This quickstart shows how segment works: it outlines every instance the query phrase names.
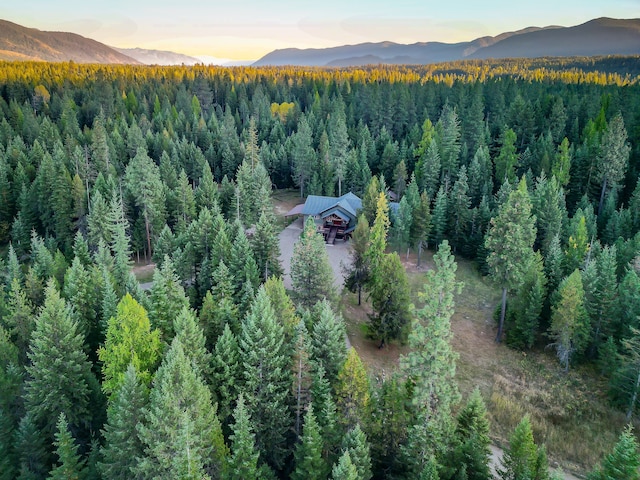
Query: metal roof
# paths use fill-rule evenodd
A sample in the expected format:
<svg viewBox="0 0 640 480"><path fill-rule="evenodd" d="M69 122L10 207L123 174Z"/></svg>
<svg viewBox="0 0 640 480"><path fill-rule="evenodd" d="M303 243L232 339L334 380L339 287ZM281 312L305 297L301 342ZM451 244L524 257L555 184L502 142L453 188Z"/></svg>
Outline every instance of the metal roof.
<svg viewBox="0 0 640 480"><path fill-rule="evenodd" d="M299 204L294 207L284 215L286 217L303 214L303 211L305 204Z"/></svg>
<svg viewBox="0 0 640 480"><path fill-rule="evenodd" d="M362 208L362 203L361 199L351 192L350 192L340 197L334 197L311 195L307 197L302 213L306 215L318 215L335 206L339 206L350 214L355 218L358 210Z"/></svg>

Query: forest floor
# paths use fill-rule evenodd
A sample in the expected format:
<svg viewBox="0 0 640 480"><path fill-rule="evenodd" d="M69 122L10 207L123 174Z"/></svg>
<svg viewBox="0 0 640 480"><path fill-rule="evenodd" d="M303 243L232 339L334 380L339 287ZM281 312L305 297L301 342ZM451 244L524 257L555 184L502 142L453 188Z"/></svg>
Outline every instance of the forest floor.
<svg viewBox="0 0 640 480"><path fill-rule="evenodd" d="M625 423L623 414L610 408L605 395L606 388L594 371L577 369L564 374L550 352L540 348L527 352L519 352L495 341L496 328L492 313L500 298L500 292L486 277L482 277L474 263L458 258L457 280L464 282L463 291L455 297L456 307L451 323L453 334L452 346L458 354L456 377L462 397L462 406L475 387L479 388L486 402L491 426L493 464L501 457L501 447L507 447L509 437L517 424L526 413L530 414L536 443L546 445L551 466L583 476L610 451ZM398 369L400 356L408 351L408 346L395 342L380 350L377 342L367 338L367 321L371 308L363 293L362 306L357 306L357 294L344 292L342 296L342 310L351 342L368 369L373 382L380 381ZM426 271L433 267L432 258L434 252L424 252L421 268L416 267L416 255L401 256L409 277L413 303L419 310L418 292L422 290ZM571 474L566 472L565 479L577 479Z"/></svg>

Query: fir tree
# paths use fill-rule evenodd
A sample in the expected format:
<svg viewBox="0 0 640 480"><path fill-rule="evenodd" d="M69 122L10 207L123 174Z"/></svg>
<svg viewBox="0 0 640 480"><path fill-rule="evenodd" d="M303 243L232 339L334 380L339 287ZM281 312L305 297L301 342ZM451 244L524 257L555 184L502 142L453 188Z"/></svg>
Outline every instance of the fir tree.
<svg viewBox="0 0 640 480"><path fill-rule="evenodd" d="M65 414L61 412L57 424L57 432L55 436L56 455L58 456L58 464L50 473L48 480L79 480L84 478L85 461L83 461L78 453L78 447L75 443L74 439L69 430Z"/></svg>
<svg viewBox="0 0 640 480"><path fill-rule="evenodd" d="M243 395L240 395L234 413L234 423L231 428L233 432L230 436L231 446L231 453L229 457L227 468L227 475L230 480L246 480L258 478L258 464L259 454L255 444L255 436L252 430L250 415L245 404Z"/></svg>
<svg viewBox="0 0 640 480"><path fill-rule="evenodd" d="M489 461L491 453L490 447L491 441L489 435L489 425L486 408L478 387L471 394L467 403L457 416L456 436L459 443L457 449L469 480L487 480L491 478L489 467Z"/></svg>
<svg viewBox="0 0 640 480"><path fill-rule="evenodd" d="M502 480L520 480L524 479L541 480L548 478L548 472L539 458L541 454L544 455L544 450L536 446L533 436L531 424L528 416L525 416L514 430L509 442L509 446L504 452L502 460L502 467L497 470Z"/></svg>
<svg viewBox="0 0 640 480"><path fill-rule="evenodd" d="M47 447L46 440L37 426L32 415L28 411L20 422L16 435L16 451L18 458L19 474L17 478L21 480L41 479L45 479L50 466L50 455Z"/></svg>
<svg viewBox="0 0 640 480"><path fill-rule="evenodd" d="M342 317L335 313L328 302L324 301L315 306L311 315L314 321L311 326L310 351L312 361L317 365L321 365L330 384L335 386L338 374L346 358L347 353L345 340L346 330Z"/></svg>
<svg viewBox="0 0 640 480"><path fill-rule="evenodd" d="M370 297L374 313L369 316L369 332L373 338L380 341L380 347L384 346L390 341L405 338L407 329L411 320L411 307L407 274L397 253L384 254L380 262L374 271L373 278L369 283Z"/></svg>
<svg viewBox="0 0 640 480"><path fill-rule="evenodd" d="M291 384L289 368L291 358L284 348L283 329L276 321L273 309L265 291L262 286L258 292L249 312L243 321L239 343L240 347L244 380L241 391L245 396L256 435L256 444L261 453L261 458L277 469L283 468L286 451L286 432L292 425L287 403Z"/></svg>
<svg viewBox="0 0 640 480"><path fill-rule="evenodd" d="M328 468L322 457L323 445L320 428L313 412L313 404L310 404L304 418L304 422L303 433L296 447L294 455L295 459L295 469L291 477L292 480L321 480L326 478Z"/></svg>
<svg viewBox="0 0 640 480"><path fill-rule="evenodd" d="M346 450L342 455L339 460L334 466L332 470L332 480L359 480L359 476L357 468L352 462L349 450Z"/></svg>
<svg viewBox="0 0 640 480"><path fill-rule="evenodd" d="M275 216L269 215L267 211L263 211L260 215L255 228L255 232L251 239L251 243L259 274L263 281L267 281L270 276L280 276L283 272L279 260L280 253L279 240L275 230Z"/></svg>
<svg viewBox="0 0 640 480"><path fill-rule="evenodd" d="M145 412L144 422L138 425L138 432L144 447L144 456L140 461L136 473L146 478L152 477L200 479L207 475L211 478L219 478L226 453L223 440L221 427L207 387L185 353L179 339L174 339L154 379L149 401L149 405Z"/></svg>
<svg viewBox="0 0 640 480"><path fill-rule="evenodd" d="M174 329L176 333L176 337L180 342L183 347L185 354L191 361L193 369L198 373L205 382L209 384L211 379L211 353L206 349L205 342L205 337L202 329L197 322L194 311L185 307L174 321Z"/></svg>
<svg viewBox="0 0 640 480"><path fill-rule="evenodd" d="M222 335L218 337L212 357L212 384L214 396L217 402L219 417L225 425L232 414L232 405L239 387L241 373L239 369L239 349L237 341L229 326L225 325Z"/></svg>
<svg viewBox="0 0 640 480"><path fill-rule="evenodd" d="M130 364L125 373L123 381L107 411L107 419L103 433L106 445L101 449L101 460L97 465L103 479L108 480L139 478L134 472L139 458L143 457L143 446L136 428L143 418L143 409L146 405L148 393L146 387L141 383L134 365Z"/></svg>
<svg viewBox="0 0 640 480"><path fill-rule="evenodd" d="M349 430L343 438L342 445L343 451L349 451L351 459L358 473L358 480L370 480L372 477L371 462L368 442L365 434L358 424L353 429Z"/></svg>
<svg viewBox="0 0 640 480"><path fill-rule="evenodd" d="M613 451L604 458L600 465L595 468L588 476L588 480L611 480L615 479L636 480L640 478L639 468L640 466L640 447L630 425L625 428L619 438L618 443L614 446Z"/></svg>
<svg viewBox="0 0 640 480"><path fill-rule="evenodd" d="M369 224L365 215L361 214L358 221L352 237L352 242L351 265L345 269L345 286L349 291L358 293L358 305L361 305L361 293L362 289L367 283L370 273L369 264L366 257L366 253L369 247L370 233Z"/></svg>
<svg viewBox="0 0 640 480"><path fill-rule="evenodd" d="M154 271L153 280L153 285L151 289L151 308L149 312L149 318L153 327L160 330L162 338L166 343L170 343L175 334L174 327L174 320L184 308L189 306L189 301L179 280L174 269L173 263L169 258L165 257L162 267Z"/></svg>
<svg viewBox="0 0 640 480"><path fill-rule="evenodd" d="M37 424L42 425L45 438L52 439L59 413L64 413L70 424L75 428L85 428L89 426L91 415L89 408L91 377L91 367L83 348L83 339L71 317L63 299L59 294L52 279L48 284L45 294L45 302L37 317L28 355L31 363L27 368L29 379L25 386L25 406Z"/></svg>
<svg viewBox="0 0 640 480"><path fill-rule="evenodd" d="M526 182L524 178L520 181L517 189L510 193L506 202L500 206L498 213L491 221L491 225L485 238L485 246L489 252L487 262L495 279L502 289L502 299L500 321L495 341L501 341L506 310L507 290L515 291L522 284L524 275L529 266L528 262L532 257L531 252L536 235L535 218L531 214L531 204L527 190Z"/></svg>

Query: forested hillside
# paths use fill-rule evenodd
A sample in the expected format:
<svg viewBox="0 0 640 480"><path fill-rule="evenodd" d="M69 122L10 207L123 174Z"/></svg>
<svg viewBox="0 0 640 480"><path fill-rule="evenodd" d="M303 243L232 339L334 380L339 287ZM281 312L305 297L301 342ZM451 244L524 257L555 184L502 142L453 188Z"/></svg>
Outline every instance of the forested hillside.
<svg viewBox="0 0 640 480"><path fill-rule="evenodd" d="M490 430L479 391L463 405L455 381L456 356L450 347L454 292L459 292L454 255L472 260L503 295L495 313L497 340L522 351L549 348L564 371L586 364L609 383L611 402L633 421L640 391L640 94L638 58L479 61L410 68L323 69L112 66L32 63L0 63L0 479L88 478L487 479ZM307 224L292 257L292 292L284 289L271 190L293 187L305 195L339 195L351 191L364 200L346 286L366 293L373 309L367 331L380 345L403 341L409 347L395 374L373 382L356 351L345 347L345 327L326 265L326 251L312 221ZM545 447L536 445L526 415L511 439L500 478L549 478ZM399 256L389 245L401 252L435 250L434 268L425 276L418 309L409 305L406 274ZM618 446L590 478L606 478L615 465L637 476L640 452L631 428L622 432ZM133 261L156 263L152 288L144 292L131 271ZM399 199L399 209L389 211L390 191Z"/></svg>

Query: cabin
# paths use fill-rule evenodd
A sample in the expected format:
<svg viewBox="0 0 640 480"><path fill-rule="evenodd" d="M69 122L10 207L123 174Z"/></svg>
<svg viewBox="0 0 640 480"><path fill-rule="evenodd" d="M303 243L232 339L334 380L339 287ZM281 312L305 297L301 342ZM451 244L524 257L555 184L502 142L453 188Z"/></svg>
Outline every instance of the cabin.
<svg viewBox="0 0 640 480"><path fill-rule="evenodd" d="M319 233L323 235L326 243L334 244L336 239L346 241L350 238L356 226L358 213L362 206L362 202L360 198L351 192L339 197L333 197L313 195L308 196L305 203L298 205L285 214L285 218L298 215L302 215L305 221L310 216L314 218ZM390 202L389 206L392 213L397 210L398 204L394 202Z"/></svg>
<svg viewBox="0 0 640 480"><path fill-rule="evenodd" d="M356 226L357 217L357 213L362 207L362 200L354 194L350 192L340 197L333 197L313 195L309 195L304 204L298 205L286 214L285 217L297 215L302 215L305 221L309 216L313 217L316 223L319 233L323 234L326 242L330 244L334 244L336 239L348 240Z"/></svg>

